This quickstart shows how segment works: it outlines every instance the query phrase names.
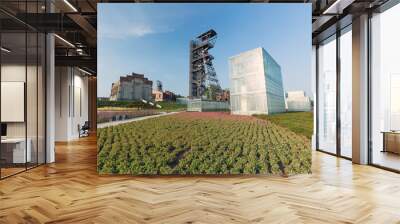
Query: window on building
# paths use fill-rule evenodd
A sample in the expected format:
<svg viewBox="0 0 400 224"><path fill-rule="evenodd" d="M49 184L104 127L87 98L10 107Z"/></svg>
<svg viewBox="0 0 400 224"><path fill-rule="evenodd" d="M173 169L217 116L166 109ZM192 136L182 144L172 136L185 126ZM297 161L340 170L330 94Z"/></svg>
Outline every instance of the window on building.
<svg viewBox="0 0 400 224"><path fill-rule="evenodd" d="M340 42L340 102L340 150L341 156L352 158L352 37L351 26L350 26L341 31Z"/></svg>
<svg viewBox="0 0 400 224"><path fill-rule="evenodd" d="M318 100L319 98L318 107L318 149L331 153L336 153L336 36L334 35L319 45L318 52Z"/></svg>
<svg viewBox="0 0 400 224"><path fill-rule="evenodd" d="M400 33L398 27L398 21L400 21L400 3L382 13L374 15L371 20L372 46L372 53L371 93L371 117L372 163L381 166L393 169L400 170L400 65L399 61L400 43Z"/></svg>

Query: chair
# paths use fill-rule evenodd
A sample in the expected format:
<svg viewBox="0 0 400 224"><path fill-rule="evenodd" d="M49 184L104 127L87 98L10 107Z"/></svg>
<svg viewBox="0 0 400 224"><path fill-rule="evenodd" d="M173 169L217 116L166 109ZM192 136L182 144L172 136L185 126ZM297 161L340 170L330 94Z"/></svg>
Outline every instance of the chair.
<svg viewBox="0 0 400 224"><path fill-rule="evenodd" d="M89 135L90 125L89 121L85 121L85 122L81 128L79 124L78 126L79 134L79 138L84 137L90 136Z"/></svg>

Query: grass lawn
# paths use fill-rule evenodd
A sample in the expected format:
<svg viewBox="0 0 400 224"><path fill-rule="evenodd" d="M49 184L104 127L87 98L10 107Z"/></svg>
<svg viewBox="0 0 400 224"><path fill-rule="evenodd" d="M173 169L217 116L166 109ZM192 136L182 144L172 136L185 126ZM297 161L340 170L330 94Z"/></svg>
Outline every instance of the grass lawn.
<svg viewBox="0 0 400 224"><path fill-rule="evenodd" d="M98 111L138 111L139 109L140 108L135 108L119 107L114 107L108 106L110 107L105 107L97 108Z"/></svg>
<svg viewBox="0 0 400 224"><path fill-rule="evenodd" d="M157 106L152 106L148 104L144 104L143 102L139 101L98 101L97 103L97 107L99 111L126 111L143 110L147 109L151 110L155 110L169 112L178 111L182 111L186 110L187 106L188 105L178 104L175 102L167 102L169 101L163 102L157 102L155 103L161 106L161 108L155 107Z"/></svg>
<svg viewBox="0 0 400 224"><path fill-rule="evenodd" d="M254 115L255 117L271 121L272 122L283 127L287 128L292 131L296 133L304 136L308 138L309 139L311 139L313 132L313 113L311 112L290 112L286 113L282 113L269 115Z"/></svg>
<svg viewBox="0 0 400 224"><path fill-rule="evenodd" d="M97 135L98 151L98 170L100 174L129 174L133 175L152 174L276 174L291 175L301 173L309 173L311 169L311 156L310 141L305 137L273 123L250 116L231 115L223 112L183 112L178 114L139 121L98 129Z"/></svg>
<svg viewBox="0 0 400 224"><path fill-rule="evenodd" d="M157 108L157 110L169 112L176 111L182 111L186 110L187 106L188 105L178 104L175 102L157 102L155 103L159 105L163 108Z"/></svg>

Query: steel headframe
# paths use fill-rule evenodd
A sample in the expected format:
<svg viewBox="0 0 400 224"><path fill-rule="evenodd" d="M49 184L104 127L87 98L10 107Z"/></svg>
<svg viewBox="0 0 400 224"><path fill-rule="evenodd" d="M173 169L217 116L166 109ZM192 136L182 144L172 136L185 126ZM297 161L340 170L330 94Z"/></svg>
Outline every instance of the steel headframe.
<svg viewBox="0 0 400 224"><path fill-rule="evenodd" d="M218 88L216 89L220 89L219 81L212 62L214 58L209 52L215 45L217 33L212 29L198 36L190 42L190 72L189 77L190 81L189 85L189 96L192 98L201 98L205 96L206 91L208 87L213 86Z"/></svg>

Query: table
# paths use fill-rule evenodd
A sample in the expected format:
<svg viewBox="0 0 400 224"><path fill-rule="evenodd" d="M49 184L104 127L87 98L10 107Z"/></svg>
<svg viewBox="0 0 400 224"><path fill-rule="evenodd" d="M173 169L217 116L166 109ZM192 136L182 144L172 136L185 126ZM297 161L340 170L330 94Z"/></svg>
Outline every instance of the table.
<svg viewBox="0 0 400 224"><path fill-rule="evenodd" d="M382 152L390 152L398 154L400 154L400 131L384 131L380 133L383 133L383 148Z"/></svg>
<svg viewBox="0 0 400 224"><path fill-rule="evenodd" d="M1 148L2 152L1 153L2 159L3 159L8 163L20 164L21 163L31 162L31 148L32 142L30 138L27 139L23 138L4 138L6 139L1 139ZM25 148L26 142L28 143L25 152Z"/></svg>

